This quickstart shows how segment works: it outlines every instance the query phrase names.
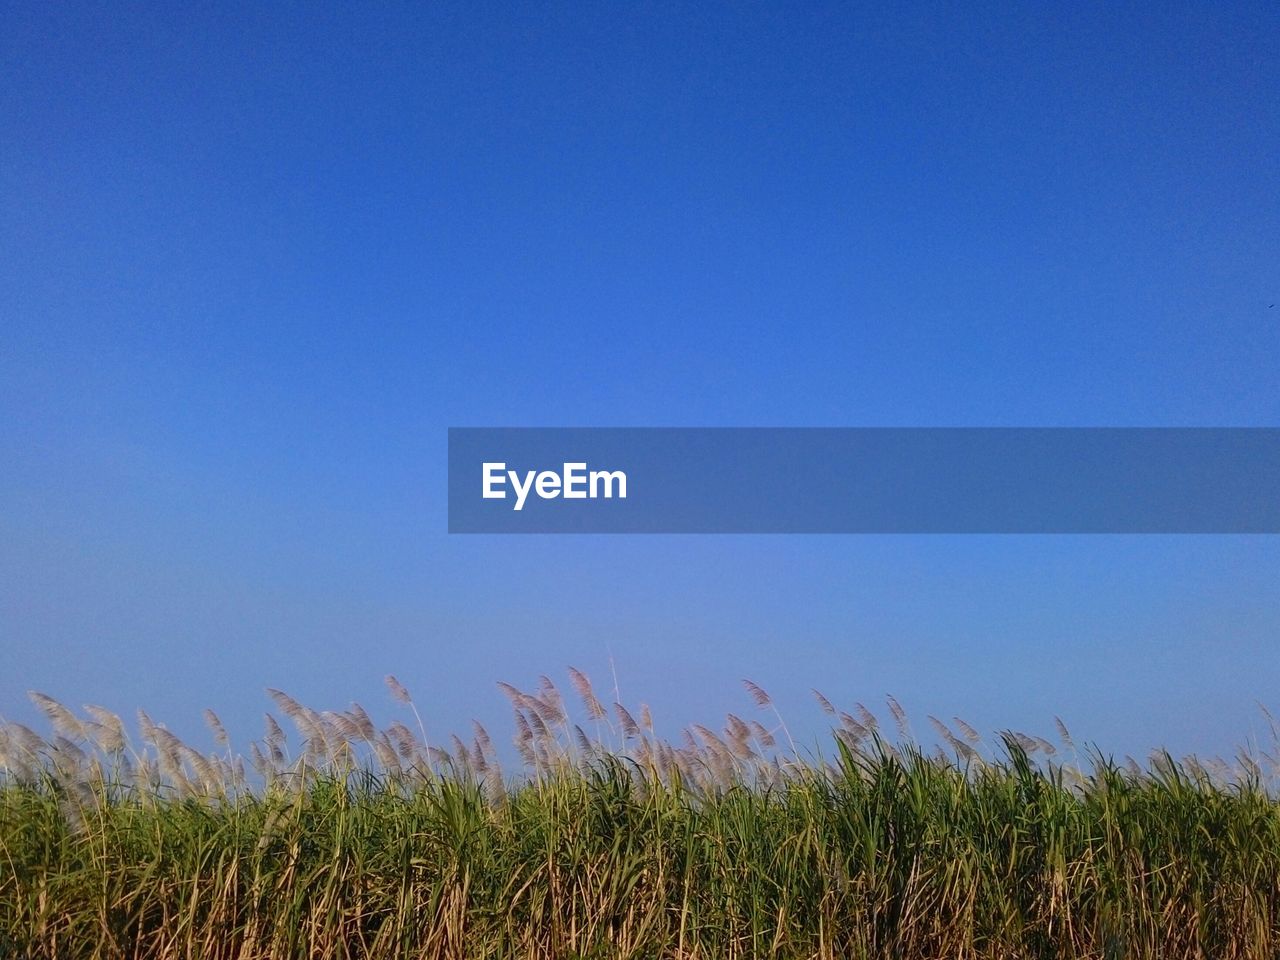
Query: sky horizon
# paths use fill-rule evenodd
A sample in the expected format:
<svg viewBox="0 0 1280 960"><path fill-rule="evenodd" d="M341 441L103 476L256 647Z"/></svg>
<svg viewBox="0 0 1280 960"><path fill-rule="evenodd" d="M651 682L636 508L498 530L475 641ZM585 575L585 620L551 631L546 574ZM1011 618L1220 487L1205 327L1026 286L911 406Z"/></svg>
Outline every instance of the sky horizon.
<svg viewBox="0 0 1280 960"><path fill-rule="evenodd" d="M431 729L465 731L473 717L507 730L499 679L525 688L574 664L604 686L614 663L625 703L647 701L669 729L751 709L741 677L769 689L792 728L811 738L824 726L811 686L843 706L898 697L924 737L927 714L1052 736L1054 715L1110 753L1226 753L1265 729L1256 700L1280 713L1280 538L1265 536L449 536L445 529L446 429L458 426L1280 426L1280 8L1242 2L1203 8L729 7L668 3L635 7L388 4L364 11L230 4L210 9L4 5L0 197L0 716L37 725L27 689L132 715L138 707L202 744L201 709L216 709L240 746L258 735L271 686L319 709L361 702L381 718L399 716L381 684L389 672L408 685Z"/></svg>

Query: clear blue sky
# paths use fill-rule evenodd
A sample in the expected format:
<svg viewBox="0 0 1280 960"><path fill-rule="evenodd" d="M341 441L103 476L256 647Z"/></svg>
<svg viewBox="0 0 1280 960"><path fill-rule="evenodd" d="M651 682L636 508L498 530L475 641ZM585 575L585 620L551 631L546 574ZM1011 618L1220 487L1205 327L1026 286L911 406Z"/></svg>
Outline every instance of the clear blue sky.
<svg viewBox="0 0 1280 960"><path fill-rule="evenodd" d="M524 685L573 663L605 684L612 654L626 701L648 700L670 726L749 707L737 679L749 675L771 691L796 729L818 730L810 685L845 703L896 694L923 729L926 712L1050 734L1053 714L1114 752L1226 750L1258 728L1254 699L1280 705L1280 537L449 537L445 532L445 437L449 425L1280 425L1280 281L1280 8L1273 4L989 5L582 4L550 7L470 4L365 6L4 4L0 31L0 714L30 721L25 689L152 714L198 737L200 708L216 707L241 741L257 734L268 684L324 709L357 699L391 715L381 676L398 673L436 731L505 717L496 679Z"/></svg>

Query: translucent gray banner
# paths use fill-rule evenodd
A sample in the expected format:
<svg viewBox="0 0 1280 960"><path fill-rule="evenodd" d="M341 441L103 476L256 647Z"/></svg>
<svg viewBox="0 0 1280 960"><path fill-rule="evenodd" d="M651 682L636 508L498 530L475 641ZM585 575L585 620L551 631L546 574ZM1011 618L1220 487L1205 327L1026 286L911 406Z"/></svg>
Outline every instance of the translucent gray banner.
<svg viewBox="0 0 1280 960"><path fill-rule="evenodd" d="M448 529L456 533L1280 533L1280 428L453 428L449 430Z"/></svg>

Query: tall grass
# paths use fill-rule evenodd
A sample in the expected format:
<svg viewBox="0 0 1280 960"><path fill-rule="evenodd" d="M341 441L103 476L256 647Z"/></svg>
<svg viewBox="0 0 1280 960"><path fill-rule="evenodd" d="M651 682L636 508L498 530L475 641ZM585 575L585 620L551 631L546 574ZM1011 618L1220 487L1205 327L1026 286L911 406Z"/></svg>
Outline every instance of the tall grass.
<svg viewBox="0 0 1280 960"><path fill-rule="evenodd" d="M1207 763L1157 754L1142 766L1080 757L1061 723L1056 742L1009 732L987 747L967 724L929 719L939 746L926 748L908 738L905 713L891 700L892 735L865 706L846 714L817 694L834 727L826 756L796 754L767 693L749 682L753 715L688 729L675 744L657 737L649 712L602 702L585 674L570 672L582 716L576 723L558 688L545 677L533 692L502 685L514 709L513 770L505 773L486 730L430 743L408 691L392 677L387 685L410 719L379 729L362 708L318 713L276 690L270 693L294 738L269 713L264 737L238 758L216 716L205 715L218 749L200 753L141 713L135 741L111 712L90 706L81 714L34 693L52 728L46 736L11 723L0 734L0 957L402 958L491 957L1271 958L1280 954L1280 815L1268 756Z"/></svg>

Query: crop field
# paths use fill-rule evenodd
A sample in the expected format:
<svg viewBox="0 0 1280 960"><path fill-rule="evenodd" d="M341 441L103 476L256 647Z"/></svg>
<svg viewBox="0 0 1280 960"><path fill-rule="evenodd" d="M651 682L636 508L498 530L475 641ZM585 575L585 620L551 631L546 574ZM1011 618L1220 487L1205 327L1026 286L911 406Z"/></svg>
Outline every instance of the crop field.
<svg viewBox="0 0 1280 960"><path fill-rule="evenodd" d="M743 713L661 740L647 710L602 701L586 676L572 670L564 694L546 677L531 691L503 685L514 711L514 736L497 743L483 727L438 741L429 736L408 691L393 677L386 681L402 719L378 728L363 708L318 712L275 690L263 738L237 754L216 715L205 713L215 749L198 751L141 712L133 731L102 707L72 710L41 694L31 695L49 721L43 733L9 722L0 736L0 957L37 958L749 958L1273 958L1280 954L1280 814L1272 755L1259 747L1225 761L1154 755L1139 765L1076 744L1060 721L1051 740L1009 731L984 738L962 721L927 718L927 738L915 739L902 709L890 699L881 719L861 704L844 710L815 693L833 731L821 750L797 749L766 691L748 681Z"/></svg>

